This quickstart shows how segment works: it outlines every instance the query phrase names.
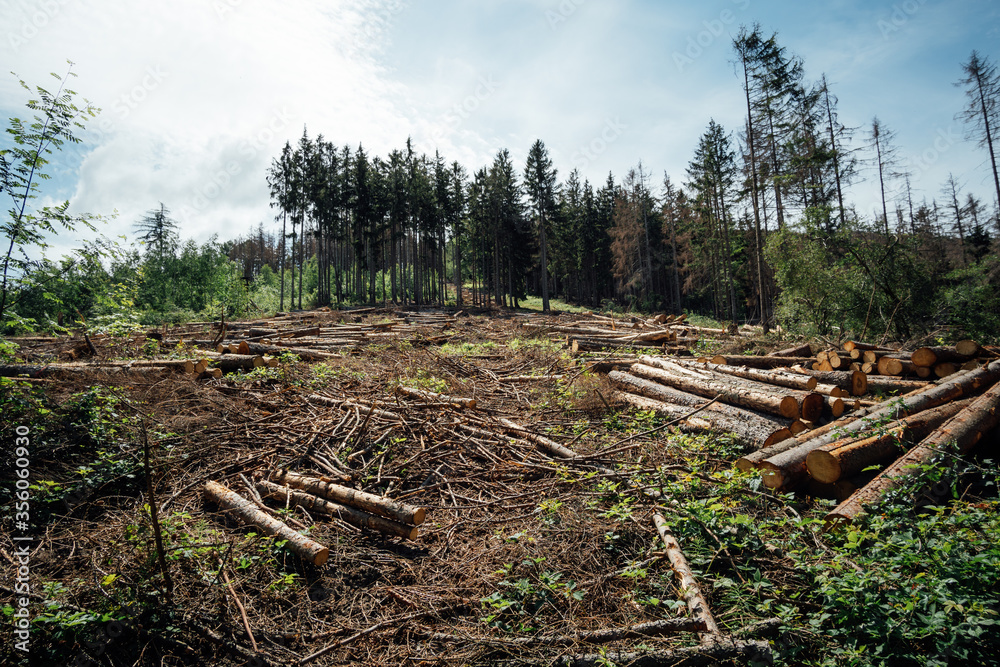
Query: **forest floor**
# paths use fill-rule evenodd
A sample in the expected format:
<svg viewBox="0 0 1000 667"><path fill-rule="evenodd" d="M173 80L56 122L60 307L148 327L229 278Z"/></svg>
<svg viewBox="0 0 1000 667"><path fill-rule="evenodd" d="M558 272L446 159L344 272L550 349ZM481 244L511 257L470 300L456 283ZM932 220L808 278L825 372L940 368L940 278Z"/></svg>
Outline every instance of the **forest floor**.
<svg viewBox="0 0 1000 667"><path fill-rule="evenodd" d="M15 523L16 469L2 471L0 554L5 571L15 571L29 545L30 637L27 654L13 646L8 628L0 645L2 664L205 665L355 664L388 665L597 664L820 663L839 650L853 651L845 637L857 619L831 616L834 605L862 605L893 580L873 569L867 581L838 580L866 563L856 537L825 533L820 518L833 503L806 495L774 494L732 464L747 449L726 434L694 435L674 432L666 418L615 403L606 376L593 373L559 341L524 327L526 315L463 313L455 322L342 350L342 358L307 363L285 356L280 365L208 380L160 372L123 377L113 369L24 383L3 381L1 401L5 459L13 461L13 429L29 438L30 526ZM336 474L345 485L428 509L415 540L389 535L278 502L264 501L274 515L329 549L329 560L317 567L291 552L286 543L240 523L203 498L206 481L220 482L248 499L255 479L279 467L318 477ZM625 631L636 625L692 616L652 517L666 518L732 651L707 648L697 632ZM762 353L783 346L777 338L743 338L699 345L706 353ZM133 338L96 342L103 360L149 357L150 341ZM528 437L501 425L504 418L578 453L575 460L551 458ZM17 360L35 364L57 358L66 341L23 345ZM398 385L476 401L475 408L399 396ZM997 530L995 491L973 491L966 499ZM14 576L0 582L7 628L16 622L19 596ZM893 640L929 656L940 649L924 637ZM377 310L352 319L375 325L388 315ZM531 315L533 322L560 322L560 316ZM955 624L953 609L939 623Z"/></svg>

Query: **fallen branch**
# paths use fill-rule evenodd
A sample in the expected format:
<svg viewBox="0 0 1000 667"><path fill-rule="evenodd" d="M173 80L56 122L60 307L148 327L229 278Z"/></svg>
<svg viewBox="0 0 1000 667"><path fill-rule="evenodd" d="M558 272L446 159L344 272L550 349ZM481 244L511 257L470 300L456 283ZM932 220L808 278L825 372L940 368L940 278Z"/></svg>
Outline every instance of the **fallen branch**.
<svg viewBox="0 0 1000 667"><path fill-rule="evenodd" d="M231 513L244 523L254 526L266 534L285 540L292 551L316 565L321 566L326 562L329 556L328 548L293 530L283 523L267 515L258 509L249 501L216 481L205 482L204 494L206 499L216 504L223 510Z"/></svg>

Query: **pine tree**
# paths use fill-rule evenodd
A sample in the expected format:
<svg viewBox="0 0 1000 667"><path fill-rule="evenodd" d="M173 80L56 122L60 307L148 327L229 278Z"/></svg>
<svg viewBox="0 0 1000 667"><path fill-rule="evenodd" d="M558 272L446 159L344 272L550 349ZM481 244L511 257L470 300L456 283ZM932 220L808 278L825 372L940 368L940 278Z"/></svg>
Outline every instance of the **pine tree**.
<svg viewBox="0 0 1000 667"><path fill-rule="evenodd" d="M548 227L554 210L557 191L556 180L557 172L554 167L543 142L539 138L532 146L528 154L524 175L525 188L537 228L540 248L540 265L543 312L550 312L549 293Z"/></svg>
<svg viewBox="0 0 1000 667"><path fill-rule="evenodd" d="M969 61L962 66L966 76L955 85L965 86L968 104L958 117L966 122L969 126L970 137L978 139L979 145L987 148L994 180L997 205L997 210L1000 211L1000 176L994 143L998 126L1000 126L1000 76L995 65L985 58L981 58L975 49L971 54ZM1000 213L996 222L1000 230Z"/></svg>

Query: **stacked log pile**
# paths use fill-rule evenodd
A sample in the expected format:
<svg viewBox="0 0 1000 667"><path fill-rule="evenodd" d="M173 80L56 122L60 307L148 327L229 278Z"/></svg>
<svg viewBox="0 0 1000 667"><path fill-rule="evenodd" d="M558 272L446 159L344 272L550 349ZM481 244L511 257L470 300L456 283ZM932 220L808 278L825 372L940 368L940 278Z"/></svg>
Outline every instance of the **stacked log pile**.
<svg viewBox="0 0 1000 667"><path fill-rule="evenodd" d="M957 442L960 453L966 453L987 432L997 426L997 410L1000 405L1000 360L974 369L957 373L903 395L858 410L821 428L779 441L740 459L737 464L741 469L759 469L765 486L775 489L792 489L809 482L814 492L830 494L845 502L828 515L831 521L849 520L863 513L863 506L879 499L887 491L898 486L913 469L952 442ZM860 475L865 469L888 463L892 464L872 481Z"/></svg>
<svg viewBox="0 0 1000 667"><path fill-rule="evenodd" d="M759 470L765 486L786 491L808 483L812 492L836 497L846 502L830 514L831 520L848 520L889 489L898 487L908 467L925 460L950 438L964 452L997 424L1000 366L995 351L966 340L950 347L921 348L905 353L849 341L843 352L827 350L812 358L807 347L792 348L767 356L720 356L697 360L639 355L626 370L612 369L608 376L620 401L669 416L681 431L728 431L758 449L736 461L741 470ZM861 474L872 467L889 463L902 458L877 477ZM904 394L884 401L867 400L870 391ZM893 372L886 375L875 374L879 364ZM895 374L901 367L911 378Z"/></svg>
<svg viewBox="0 0 1000 667"><path fill-rule="evenodd" d="M901 376L923 379L947 378L960 370L970 370L976 367L983 358L994 358L998 356L995 350L985 349L972 340L962 340L951 346L920 347L912 351L905 351L847 340L842 350L829 349L820 351L816 356L812 368L817 371L853 370L871 374L897 377Z"/></svg>
<svg viewBox="0 0 1000 667"><path fill-rule="evenodd" d="M663 314L647 319L637 317L617 318L592 314L586 314L573 321L556 323L529 320L522 323L523 328L537 335L547 334L553 341L564 342L575 357L594 352L612 352L620 350L656 350L674 354L684 354L691 347L703 340L728 341L741 335L741 330L734 325L724 329L693 326L687 323L685 315L676 316Z"/></svg>

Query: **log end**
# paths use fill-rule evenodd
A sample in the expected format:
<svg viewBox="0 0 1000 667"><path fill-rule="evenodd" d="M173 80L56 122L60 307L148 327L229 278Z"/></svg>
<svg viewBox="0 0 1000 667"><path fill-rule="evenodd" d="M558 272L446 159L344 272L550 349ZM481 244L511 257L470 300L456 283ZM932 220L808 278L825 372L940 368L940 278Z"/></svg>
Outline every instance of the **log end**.
<svg viewBox="0 0 1000 667"><path fill-rule="evenodd" d="M759 470L764 484L767 488L774 489L779 489L785 486L786 480L784 473L780 468L767 461L764 461L759 464Z"/></svg>
<svg viewBox="0 0 1000 667"><path fill-rule="evenodd" d="M801 419L807 421L813 422L817 421L822 417L825 400L823 394L814 393L810 393L803 398L801 406Z"/></svg>
<svg viewBox="0 0 1000 667"><path fill-rule="evenodd" d="M325 564L329 557L329 547L322 547L321 549L314 553L312 560L313 564L317 566L321 566ZM416 530L414 528L414 533Z"/></svg>
<svg viewBox="0 0 1000 667"><path fill-rule="evenodd" d="M820 450L814 450L807 455L806 462L806 466L809 474L813 479L822 484L832 484L836 482L840 479L842 472L841 466L837 457L826 451Z"/></svg>
<svg viewBox="0 0 1000 667"><path fill-rule="evenodd" d="M973 357L978 355L980 351L980 345L973 340L966 339L959 341L955 344L955 349L958 354L965 356Z"/></svg>
<svg viewBox="0 0 1000 667"><path fill-rule="evenodd" d="M920 347L911 354L911 361L915 366L922 367L933 367L937 361L937 355L934 350L928 347Z"/></svg>
<svg viewBox="0 0 1000 667"><path fill-rule="evenodd" d="M800 408L798 400L791 396L784 396L779 403L779 411L782 416L789 419L797 419L800 415Z"/></svg>
<svg viewBox="0 0 1000 667"><path fill-rule="evenodd" d="M835 398L830 398L829 405L831 413L834 418L838 418L842 416L846 408L843 398L837 397Z"/></svg>
<svg viewBox="0 0 1000 667"><path fill-rule="evenodd" d="M859 371L853 371L851 378L851 394L854 396L862 396L866 394L868 390L868 379L866 373Z"/></svg>
<svg viewBox="0 0 1000 667"><path fill-rule="evenodd" d="M425 521L426 517L426 508L420 507L416 508L412 515L412 523L417 526L421 525Z"/></svg>

